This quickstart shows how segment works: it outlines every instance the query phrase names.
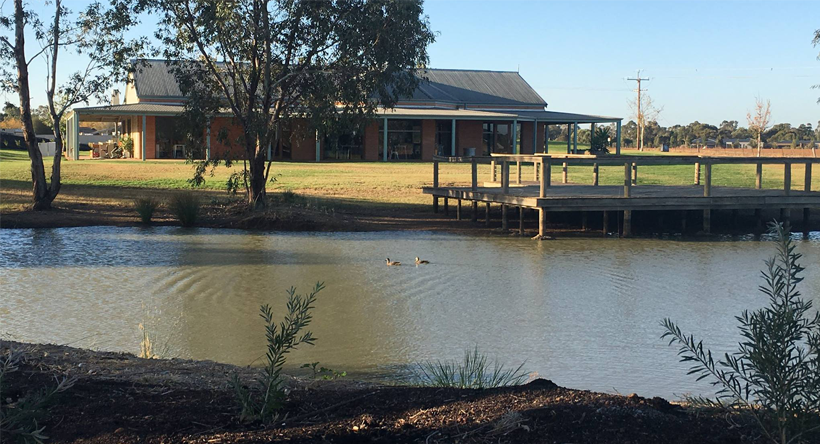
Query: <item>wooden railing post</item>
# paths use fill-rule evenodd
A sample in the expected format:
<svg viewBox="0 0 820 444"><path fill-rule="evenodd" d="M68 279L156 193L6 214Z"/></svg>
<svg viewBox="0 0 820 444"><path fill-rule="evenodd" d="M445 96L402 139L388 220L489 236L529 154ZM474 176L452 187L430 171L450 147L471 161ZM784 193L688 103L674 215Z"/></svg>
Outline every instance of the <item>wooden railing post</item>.
<svg viewBox="0 0 820 444"><path fill-rule="evenodd" d="M509 162L506 160L502 162L501 180L502 184L502 190L505 195L509 192L510 169L509 166Z"/></svg>
<svg viewBox="0 0 820 444"><path fill-rule="evenodd" d="M433 186L436 190L439 186L439 174L438 161L434 159L433 164ZM433 195L433 209L434 213L438 213L438 208L439 200L438 196Z"/></svg>
<svg viewBox="0 0 820 444"><path fill-rule="evenodd" d="M632 165L632 185L637 185L637 183L638 167L637 162L633 162Z"/></svg>
<svg viewBox="0 0 820 444"><path fill-rule="evenodd" d="M539 188L539 197L542 198L546 197L546 189L548 185L549 181L548 169L549 165L549 161L542 160L538 166L539 171L540 169Z"/></svg>
<svg viewBox="0 0 820 444"><path fill-rule="evenodd" d="M804 187L804 191L811 191L812 183L811 185L812 179L812 163L808 161L805 165Z"/></svg>
<svg viewBox="0 0 820 444"><path fill-rule="evenodd" d="M517 184L521 184L522 182L522 163L519 161L516 162L517 166L517 172L516 176L517 180Z"/></svg>
<svg viewBox="0 0 820 444"><path fill-rule="evenodd" d="M790 195L791 187L791 163L787 162L784 165L784 192L786 196Z"/></svg>
<svg viewBox="0 0 820 444"><path fill-rule="evenodd" d="M598 163L594 163L593 166L593 186L598 186L599 182L599 167Z"/></svg>
<svg viewBox="0 0 820 444"><path fill-rule="evenodd" d="M756 186L755 184L756 189L762 189L762 171L763 173L762 163L757 162L759 163L756 163Z"/></svg>
<svg viewBox="0 0 820 444"><path fill-rule="evenodd" d="M534 161L533 164L533 179L534 183L539 181L539 176L540 170L538 161Z"/></svg>
<svg viewBox="0 0 820 444"><path fill-rule="evenodd" d="M695 162L694 167L694 185L700 185L700 170L701 170L700 166L701 166L700 162Z"/></svg>
<svg viewBox="0 0 820 444"><path fill-rule="evenodd" d="M562 169L562 183L567 185L568 181L568 164L567 162L563 162Z"/></svg>
<svg viewBox="0 0 820 444"><path fill-rule="evenodd" d="M496 162L497 161L493 160L491 162L491 180L492 182L496 182L497 180L497 173Z"/></svg>
<svg viewBox="0 0 820 444"><path fill-rule="evenodd" d="M711 177L712 165L709 161L704 164L704 189L703 193L704 197L711 197Z"/></svg>
<svg viewBox="0 0 820 444"><path fill-rule="evenodd" d="M627 162L624 165L625 172L624 173L624 197L626 198L630 197L631 191L631 164Z"/></svg>
<svg viewBox="0 0 820 444"><path fill-rule="evenodd" d="M471 188L473 192L477 191L477 180L478 182L477 173L477 161L475 157L474 157L472 158L471 159L471 178L472 182L471 184Z"/></svg>

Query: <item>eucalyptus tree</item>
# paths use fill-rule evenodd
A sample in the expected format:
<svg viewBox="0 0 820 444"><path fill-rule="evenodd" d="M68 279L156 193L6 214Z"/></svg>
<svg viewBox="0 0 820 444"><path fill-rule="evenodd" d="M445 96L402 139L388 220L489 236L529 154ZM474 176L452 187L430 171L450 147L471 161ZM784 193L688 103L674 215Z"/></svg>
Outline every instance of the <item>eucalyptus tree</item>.
<svg viewBox="0 0 820 444"><path fill-rule="evenodd" d="M125 8L107 8L97 1L92 3L79 13L75 14L64 6L62 0L48 1L43 5L53 11L47 23L42 21L30 5L21 0L14 0L13 13L0 15L0 27L14 31L14 39L0 35L0 59L11 63L0 68L3 90L17 92L20 103L20 111L25 143L30 158L33 189L33 210L48 210L61 188L61 162L63 154L64 136L60 123L71 107L95 98L99 101L107 101L107 92L117 80L124 79L130 66L128 59L145 45L146 39L125 40L125 32L133 22ZM46 96L56 148L51 169L50 182L46 180L44 160L38 146L32 117L31 94L29 83L29 67L38 60L46 63ZM81 59L80 69L71 73L63 83L58 83L58 77L63 77L63 70L77 65ZM32 48L26 41L27 28L33 33L39 46ZM28 49L33 49L32 55L27 55Z"/></svg>
<svg viewBox="0 0 820 444"><path fill-rule="evenodd" d="M341 121L360 124L373 115L378 105L390 107L403 95L411 94L419 84L414 69L428 63L427 46L435 40L420 0L238 0L229 2L217 0L136 0L137 11L150 10L159 22L156 34L163 55L170 63L183 95L187 96L184 115L199 126L191 134L203 136L206 122L219 113L229 112L242 131L240 137L228 140L225 128L218 129L218 140L241 147L242 173L235 177L234 186L243 182L249 205L255 208L266 206L266 185L270 179L271 161L266 154L270 145L278 146L284 127L297 117L308 119L315 130L330 130ZM199 181L202 172L232 159L209 159L198 164Z"/></svg>

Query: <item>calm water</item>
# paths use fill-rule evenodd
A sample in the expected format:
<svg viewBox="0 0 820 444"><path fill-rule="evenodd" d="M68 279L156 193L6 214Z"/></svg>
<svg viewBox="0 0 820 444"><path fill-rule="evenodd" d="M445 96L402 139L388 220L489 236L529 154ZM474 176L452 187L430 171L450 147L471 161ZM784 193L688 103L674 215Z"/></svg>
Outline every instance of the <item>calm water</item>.
<svg viewBox="0 0 820 444"><path fill-rule="evenodd" d="M290 285L305 291L320 279L328 288L320 294L312 327L318 342L291 355L291 364L319 361L325 366L362 376L387 377L403 372L409 364L423 360L460 358L464 350L477 346L487 354L511 365L526 361L525 368L565 386L592 390L672 397L686 392L707 393L709 386L693 384L671 348L660 340L660 321L668 315L720 352L732 349L738 338L734 314L766 304L757 289L762 261L774 251L771 243L751 240L696 242L661 240L573 239L542 242L513 238L483 238L427 233L268 234L223 230L187 230L170 227L141 229L92 227L42 230L0 230L0 335L22 341L49 342L109 350L138 352L141 335L137 324L143 323L170 355L247 365L264 354L263 329L257 314L261 303L270 303L281 312ZM820 232L798 244L808 270L802 289L820 304ZM384 267L384 257L411 263L416 254L434 263L428 266Z"/></svg>

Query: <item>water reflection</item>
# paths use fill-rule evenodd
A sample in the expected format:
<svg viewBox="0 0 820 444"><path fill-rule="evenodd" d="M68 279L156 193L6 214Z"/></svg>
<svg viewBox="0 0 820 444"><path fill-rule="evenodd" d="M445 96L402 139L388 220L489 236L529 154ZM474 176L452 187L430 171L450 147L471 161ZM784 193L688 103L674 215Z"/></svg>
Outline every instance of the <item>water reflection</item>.
<svg viewBox="0 0 820 444"><path fill-rule="evenodd" d="M425 233L268 234L221 230L190 230L175 228L89 228L42 230L2 230L0 264L0 334L12 334L19 340L62 343L133 352L138 350L140 321L163 342L168 342L173 355L247 365L264 354L263 329L258 316L259 305L266 302L281 311L291 284L306 292L320 279L328 286L319 296L312 329L318 339L316 346L304 348L291 355L291 364L319 361L326 366L356 374L384 375L426 359L457 359L474 345L511 366L527 360L525 367L568 387L663 396L709 390L685 377L685 366L677 363L675 351L659 340L661 319L668 316L701 337L717 352L732 350L738 338L734 316L743 309L759 307L767 302L757 291L762 260L774 252L770 242L586 239L540 242L514 238L483 238ZM809 269L802 293L818 297L820 277L810 266L820 259L820 235L813 233L798 246ZM385 267L382 260L388 256L409 264L416 255L432 261L430 266Z"/></svg>

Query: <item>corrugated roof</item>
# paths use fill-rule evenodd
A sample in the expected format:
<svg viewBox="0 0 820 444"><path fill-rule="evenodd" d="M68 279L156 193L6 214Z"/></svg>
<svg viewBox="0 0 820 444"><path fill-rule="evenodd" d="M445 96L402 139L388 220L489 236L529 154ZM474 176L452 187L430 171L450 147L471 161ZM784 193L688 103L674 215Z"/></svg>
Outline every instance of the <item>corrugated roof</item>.
<svg viewBox="0 0 820 444"><path fill-rule="evenodd" d="M151 103L144 103L101 106L78 108L74 108L74 111L84 115L116 115L120 114L125 115L131 114L172 115L182 114L184 107L180 105L174 105Z"/></svg>
<svg viewBox="0 0 820 444"><path fill-rule="evenodd" d="M516 114L522 117L549 123L607 123L621 121L623 118L616 117L571 113L552 111L517 111Z"/></svg>
<svg viewBox="0 0 820 444"><path fill-rule="evenodd" d="M423 79L412 100L420 100L419 93L425 98L434 101L449 102L472 105L529 105L546 106L546 102L523 78L518 72L500 71L466 70L434 69L418 70L417 75Z"/></svg>
<svg viewBox="0 0 820 444"><path fill-rule="evenodd" d="M162 60L139 60L135 65L134 80L134 84L138 97L145 98L152 97L175 98L182 98L182 94L178 83L167 62Z"/></svg>
<svg viewBox="0 0 820 444"><path fill-rule="evenodd" d="M545 106L546 102L517 72L472 70L428 69L417 70L417 75L422 81L412 96L401 99L409 101L429 101L472 105L509 106L517 106L526 105ZM182 94L175 77L165 60L141 60L136 63L134 76L135 88L139 98L167 98L182 99Z"/></svg>

